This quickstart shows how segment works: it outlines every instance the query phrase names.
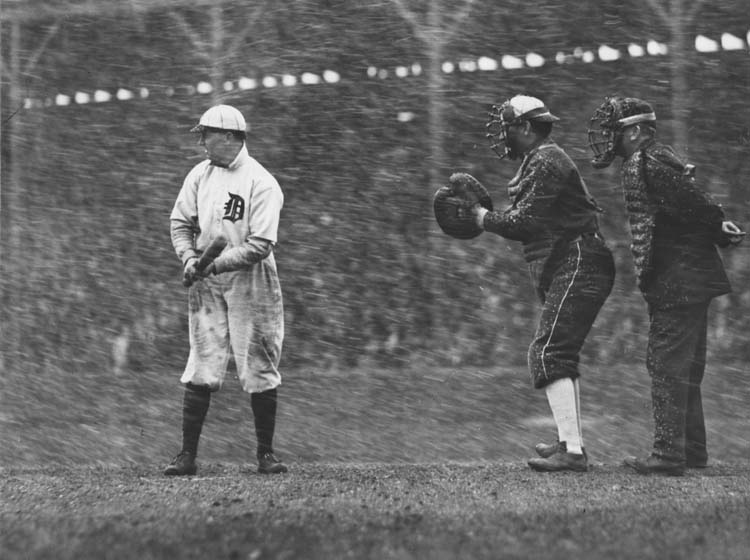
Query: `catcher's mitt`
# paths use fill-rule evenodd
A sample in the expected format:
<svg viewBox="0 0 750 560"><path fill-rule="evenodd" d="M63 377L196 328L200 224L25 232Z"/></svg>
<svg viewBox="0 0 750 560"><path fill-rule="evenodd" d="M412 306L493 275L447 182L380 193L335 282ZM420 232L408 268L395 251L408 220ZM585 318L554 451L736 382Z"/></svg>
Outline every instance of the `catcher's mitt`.
<svg viewBox="0 0 750 560"><path fill-rule="evenodd" d="M447 184L436 191L433 202L435 216L438 224L445 233L457 239L471 239L478 236L483 231L476 223L472 207L477 203L489 210L493 211L493 205L489 194L485 187L474 177L466 173L455 173L450 176Z"/></svg>

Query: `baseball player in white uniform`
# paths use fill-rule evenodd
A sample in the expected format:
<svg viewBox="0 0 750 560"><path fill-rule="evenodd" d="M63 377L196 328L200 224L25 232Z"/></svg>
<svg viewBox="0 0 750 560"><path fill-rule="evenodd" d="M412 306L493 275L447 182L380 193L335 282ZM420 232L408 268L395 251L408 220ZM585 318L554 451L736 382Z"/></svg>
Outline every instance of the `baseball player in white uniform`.
<svg viewBox="0 0 750 560"><path fill-rule="evenodd" d="M287 467L274 456L273 444L278 387L282 381L278 368L284 333L282 297L273 250L277 240L283 194L276 179L248 153L246 145L246 122L241 112L230 105L216 105L206 111L191 132L200 133L200 144L206 151L207 159L196 165L185 179L170 216L172 245L183 264L183 281L188 284L190 353L181 380L185 387L183 406L183 442L181 451L164 471L164 475L194 475L197 471L195 460L200 436L212 393L220 389L226 374L230 357L234 358L242 389L250 394L257 441L258 471L265 474L286 473ZM199 256L218 235L228 240L225 250L205 269L198 271Z"/></svg>

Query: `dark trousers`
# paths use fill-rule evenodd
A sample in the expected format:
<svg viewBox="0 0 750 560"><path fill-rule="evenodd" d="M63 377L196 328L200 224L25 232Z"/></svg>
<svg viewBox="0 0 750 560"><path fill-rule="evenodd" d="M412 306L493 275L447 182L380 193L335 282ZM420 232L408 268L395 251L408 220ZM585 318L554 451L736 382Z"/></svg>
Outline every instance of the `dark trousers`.
<svg viewBox="0 0 750 560"><path fill-rule="evenodd" d="M592 238L571 242L564 254L551 265L539 263L545 269L535 269L535 263L531 264L531 273L542 307L537 329L528 351L528 362L534 388L540 389L558 379L567 378L575 379L579 377L579 359L581 349L600 309L610 294L614 282L615 270L612 254L599 238Z"/></svg>
<svg viewBox="0 0 750 560"><path fill-rule="evenodd" d="M694 464L707 462L705 423L702 404L701 385L704 375L706 360L707 316L710 300L702 303L662 309L653 306L649 307L650 325L647 358L647 367L651 377L654 430L653 454L663 459Z"/></svg>

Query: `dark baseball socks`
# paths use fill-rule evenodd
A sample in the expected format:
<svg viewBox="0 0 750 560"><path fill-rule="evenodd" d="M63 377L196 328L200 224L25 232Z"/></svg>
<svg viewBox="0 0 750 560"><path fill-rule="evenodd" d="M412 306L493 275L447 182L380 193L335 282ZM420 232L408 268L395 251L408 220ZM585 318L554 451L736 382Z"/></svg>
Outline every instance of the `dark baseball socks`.
<svg viewBox="0 0 750 560"><path fill-rule="evenodd" d="M210 404L211 392L208 387L186 384L183 402L183 444L182 451L188 453L193 457L197 457L197 449L202 429ZM277 405L277 388L262 392L251 394L251 407L253 412L257 442L257 453L258 457L268 453L273 453L273 442Z"/></svg>
<svg viewBox="0 0 750 560"><path fill-rule="evenodd" d="M211 392L209 388L204 386L198 386L188 383L185 388L183 403L183 444L182 451L188 453L194 458L197 454L198 444L205 418L210 404Z"/></svg>
<svg viewBox="0 0 750 560"><path fill-rule="evenodd" d="M257 456L260 457L268 453L273 453L273 447L272 443L275 429L275 424L277 405L277 388L251 394L251 405L254 417L256 435L257 439Z"/></svg>

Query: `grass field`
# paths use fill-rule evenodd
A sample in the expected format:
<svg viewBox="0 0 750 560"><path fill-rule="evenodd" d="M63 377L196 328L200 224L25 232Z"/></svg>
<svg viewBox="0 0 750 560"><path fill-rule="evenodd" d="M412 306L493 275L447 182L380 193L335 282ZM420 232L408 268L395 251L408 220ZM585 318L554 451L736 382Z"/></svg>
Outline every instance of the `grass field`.
<svg viewBox="0 0 750 560"><path fill-rule="evenodd" d="M451 463L411 465L349 463L345 464L294 464L290 474L270 478L255 474L250 465L209 465L198 477L175 480L158 476L155 464L146 468L104 468L6 469L2 471L2 558L98 559L203 558L257 559L274 558L329 559L575 558L746 559L750 544L750 493L747 467L718 466L680 479L640 477L627 473L622 467L598 466L590 473L546 475L529 471L521 465L502 463Z"/></svg>
<svg viewBox="0 0 750 560"><path fill-rule="evenodd" d="M748 432L748 365L710 367L703 387L712 467L681 478L640 477L619 466L624 455L647 452L651 435L648 379L641 364L599 371L583 368L582 392L586 446L594 467L590 473L539 474L524 465L536 441L553 439L555 431L542 393L530 390L524 366L497 369L359 369L350 372L288 371L282 387L276 450L290 466L290 474L272 478L256 475L249 405L233 378L214 398L201 442L198 477L174 480L163 477L160 471L179 447L181 390L175 373L138 377L80 377L73 382L30 376L10 387L6 376L3 389L0 478L0 558L234 558L243 559L286 558L747 558L750 547L750 436Z"/></svg>

